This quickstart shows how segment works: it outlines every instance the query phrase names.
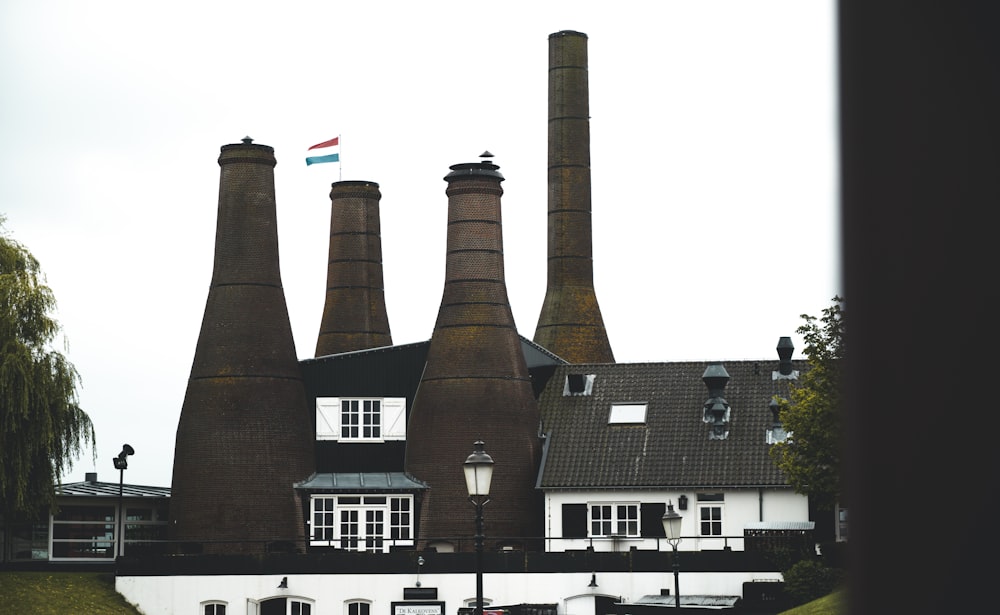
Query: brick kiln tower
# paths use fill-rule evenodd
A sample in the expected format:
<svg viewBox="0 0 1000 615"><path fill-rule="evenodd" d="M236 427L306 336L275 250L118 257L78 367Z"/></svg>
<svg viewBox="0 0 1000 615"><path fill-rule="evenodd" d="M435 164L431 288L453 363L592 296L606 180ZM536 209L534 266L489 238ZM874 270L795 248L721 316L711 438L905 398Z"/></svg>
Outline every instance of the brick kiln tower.
<svg viewBox="0 0 1000 615"><path fill-rule="evenodd" d="M315 353L317 357L327 355L392 345L384 294L379 205L381 194L377 183L365 181L342 181L331 184L331 219L326 299Z"/></svg>
<svg viewBox="0 0 1000 615"><path fill-rule="evenodd" d="M448 219L445 287L425 367L408 419L405 471L430 485L419 516L419 534L424 545L438 538L471 538L457 545L462 550L473 549L474 510L468 499L462 467L476 440L485 440L485 448L495 461L490 503L484 513L487 540L493 545L525 543L525 538L541 536L541 507L534 486L540 456L539 413L509 302L504 274L501 216L502 176L494 163L486 161L453 165L447 177Z"/></svg>
<svg viewBox="0 0 1000 615"><path fill-rule="evenodd" d="M549 36L548 145L548 264L546 293L534 337L535 342L572 363L613 363L614 358L596 296L593 279L588 67L587 35L572 31L560 31Z"/></svg>
<svg viewBox="0 0 1000 615"><path fill-rule="evenodd" d="M176 540L203 544L204 552L243 553L304 544L303 515L292 485L314 471L312 421L297 358L279 271L274 175L275 158L271 147L255 144L247 137L241 144L223 145L218 161L221 168L214 269L203 320L177 430L170 507L172 535Z"/></svg>

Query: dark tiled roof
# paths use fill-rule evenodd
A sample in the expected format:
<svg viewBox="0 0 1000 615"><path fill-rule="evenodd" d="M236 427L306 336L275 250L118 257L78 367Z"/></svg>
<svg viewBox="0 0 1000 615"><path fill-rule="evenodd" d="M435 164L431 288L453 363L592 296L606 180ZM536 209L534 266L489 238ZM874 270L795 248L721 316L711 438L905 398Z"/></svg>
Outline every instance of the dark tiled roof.
<svg viewBox="0 0 1000 615"><path fill-rule="evenodd" d="M297 489L323 491L345 491L349 492L376 491L427 490L427 485L402 472L375 472L363 473L356 472L352 473L315 473L307 479L295 485Z"/></svg>
<svg viewBox="0 0 1000 615"><path fill-rule="evenodd" d="M57 485L56 496L74 496L119 497L119 483L88 481ZM170 496L171 491L170 487L159 487L122 484L121 489L123 497L157 497L166 498Z"/></svg>
<svg viewBox="0 0 1000 615"><path fill-rule="evenodd" d="M701 378L710 362L568 365L558 367L540 397L543 430L549 439L538 484L543 489L786 486L786 480L770 459L766 435L773 422L769 404L774 394L788 398L788 381L771 377L778 368L778 360L722 361L730 378L723 394L731 409L728 438L721 440L709 440L709 425L703 422L703 407L710 394ZM607 424L612 403L647 402L646 424ZM591 395L563 395L567 374L595 374ZM808 366L804 360L793 361L794 369L804 373Z"/></svg>

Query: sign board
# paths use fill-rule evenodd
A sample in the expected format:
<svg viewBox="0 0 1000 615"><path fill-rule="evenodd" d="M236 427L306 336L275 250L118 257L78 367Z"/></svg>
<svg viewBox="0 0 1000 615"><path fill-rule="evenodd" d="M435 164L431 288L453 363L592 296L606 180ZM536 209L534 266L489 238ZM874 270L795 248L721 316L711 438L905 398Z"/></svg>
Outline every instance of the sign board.
<svg viewBox="0 0 1000 615"><path fill-rule="evenodd" d="M391 615L445 615L445 602L441 601L425 601L421 602L391 602L392 611Z"/></svg>

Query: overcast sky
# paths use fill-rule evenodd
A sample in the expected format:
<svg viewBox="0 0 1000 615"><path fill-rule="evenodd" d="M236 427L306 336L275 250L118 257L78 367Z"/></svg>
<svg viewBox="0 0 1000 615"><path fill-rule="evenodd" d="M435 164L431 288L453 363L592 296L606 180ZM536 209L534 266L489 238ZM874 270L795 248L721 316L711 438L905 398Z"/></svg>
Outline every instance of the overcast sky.
<svg viewBox="0 0 1000 615"><path fill-rule="evenodd" d="M429 340L444 286L447 168L490 151L506 179L502 198L507 286L519 333L532 338L545 291L548 35L564 29L588 34L595 287L617 362L776 358L778 337L791 336L801 359L800 314L819 314L840 290L837 165L835 6L833 0L542 2L295 2L217 1L154 3L128 1L6 0L0 4L0 210L8 216L6 231L38 256L56 298L70 358L82 375L80 401L97 428L97 461L82 457L64 477L69 483L96 469L101 480L118 481L112 459L126 442L136 448L124 480L136 484L169 486L175 434L211 279L218 198L218 148L247 136L276 149L275 177L282 280L299 358L313 356L325 295L331 183L342 179L379 183L387 309L394 343ZM342 164L304 165L307 147L339 135Z"/></svg>

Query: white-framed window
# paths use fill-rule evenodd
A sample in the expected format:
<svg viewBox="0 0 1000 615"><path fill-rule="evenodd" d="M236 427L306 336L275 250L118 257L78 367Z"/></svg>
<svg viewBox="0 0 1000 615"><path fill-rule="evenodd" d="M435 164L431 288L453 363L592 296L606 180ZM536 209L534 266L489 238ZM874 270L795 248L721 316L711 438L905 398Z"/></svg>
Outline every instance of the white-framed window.
<svg viewBox="0 0 1000 615"><path fill-rule="evenodd" d="M361 600L351 600L346 602L345 603L345 608L344 615L370 615L371 604L369 601Z"/></svg>
<svg viewBox="0 0 1000 615"><path fill-rule="evenodd" d="M289 599L288 604L288 615L312 615L312 602L303 600Z"/></svg>
<svg viewBox="0 0 1000 615"><path fill-rule="evenodd" d="M269 613L280 612L286 615L313 615L313 608L314 602L308 598L277 597L259 600L247 598L247 615L259 615L262 613Z"/></svg>
<svg viewBox="0 0 1000 615"><path fill-rule="evenodd" d="M219 600L211 600L209 601L205 601L201 603L199 611L201 615L226 615L227 609L227 602Z"/></svg>
<svg viewBox="0 0 1000 615"><path fill-rule="evenodd" d="M640 534L640 521L639 504L634 502L594 502L588 504L590 524L590 537L625 536L637 538Z"/></svg>
<svg viewBox="0 0 1000 615"><path fill-rule="evenodd" d="M410 494L390 495L324 495L318 494L311 497L311 516L310 545L315 546L327 546L352 551L388 552L392 546L413 546L413 498Z"/></svg>
<svg viewBox="0 0 1000 615"><path fill-rule="evenodd" d="M697 507L698 532L699 536L723 536L723 522L724 494L720 493L703 493L696 496L698 502Z"/></svg>
<svg viewBox="0 0 1000 615"><path fill-rule="evenodd" d="M620 403L611 405L608 422L610 424L645 424L647 407L647 403Z"/></svg>
<svg viewBox="0 0 1000 615"><path fill-rule="evenodd" d="M331 440L343 442L376 442L406 439L406 399L402 398L322 397L316 399L316 440Z"/></svg>

